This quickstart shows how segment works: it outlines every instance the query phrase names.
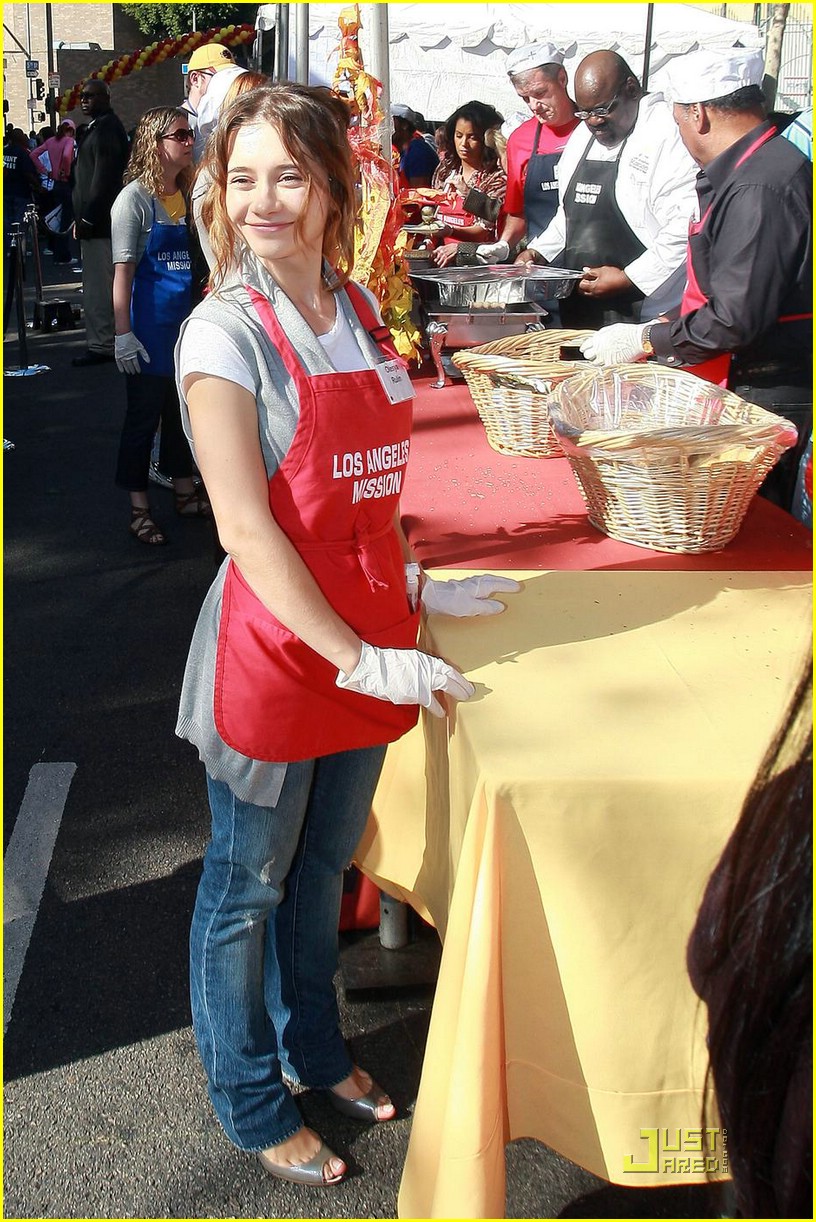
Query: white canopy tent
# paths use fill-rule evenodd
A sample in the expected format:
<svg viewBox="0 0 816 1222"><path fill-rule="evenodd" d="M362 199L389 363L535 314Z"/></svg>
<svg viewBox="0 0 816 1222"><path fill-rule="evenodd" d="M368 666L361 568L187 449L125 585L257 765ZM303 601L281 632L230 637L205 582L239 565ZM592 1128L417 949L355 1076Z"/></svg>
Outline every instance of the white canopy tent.
<svg viewBox="0 0 816 1222"><path fill-rule="evenodd" d="M419 110L429 121L443 119L463 103L474 98L491 103L507 116L520 109L520 103L506 75L505 62L508 51L528 43L547 40L566 50L565 66L571 81L579 61L591 51L606 48L620 51L638 77L642 75L649 4L641 3L597 4L503 3L409 4L387 3L391 99ZM762 32L750 22L732 21L686 4L660 3L652 5L653 15L648 88L659 92L668 60L701 46L724 49L737 45L762 49ZM330 83L337 61L339 4L309 4L309 78L312 83ZM371 11L382 6L364 3L360 5L362 25L360 44L366 66L372 68ZM260 7L258 27L269 29L274 25L275 4ZM290 76L294 78L294 59L292 55Z"/></svg>

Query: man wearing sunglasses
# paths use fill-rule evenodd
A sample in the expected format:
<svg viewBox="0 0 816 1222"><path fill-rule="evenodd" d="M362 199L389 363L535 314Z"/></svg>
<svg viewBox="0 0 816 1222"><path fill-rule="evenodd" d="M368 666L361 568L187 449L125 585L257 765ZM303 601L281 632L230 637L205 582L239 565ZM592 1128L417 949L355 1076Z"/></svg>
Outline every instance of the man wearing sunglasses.
<svg viewBox="0 0 816 1222"><path fill-rule="evenodd" d="M100 79L91 78L82 86L80 104L83 114L90 120L87 133L78 150L72 199L77 236L80 242L83 273L83 308L86 327L87 351L71 361L76 366L89 366L114 360L114 325L112 300L113 268L111 253L111 207L122 186L122 179L129 155L129 142L123 125L112 109L108 85Z"/></svg>
<svg viewBox="0 0 816 1222"><path fill-rule="evenodd" d="M560 303L563 326L590 329L617 322L639 321L644 298L649 300L650 315L680 302L688 220L694 208L696 167L680 139L670 109L660 95L646 95L625 60L612 51L597 51L584 58L575 75L576 117L583 121L569 138L558 166L559 208L546 230L516 260L550 263L584 272L572 295Z"/></svg>

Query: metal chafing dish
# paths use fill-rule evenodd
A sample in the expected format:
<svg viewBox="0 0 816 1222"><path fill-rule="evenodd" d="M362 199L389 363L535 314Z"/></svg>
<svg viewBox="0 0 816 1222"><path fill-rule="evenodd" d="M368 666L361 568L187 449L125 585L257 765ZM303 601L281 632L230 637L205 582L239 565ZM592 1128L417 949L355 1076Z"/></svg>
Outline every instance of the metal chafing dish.
<svg viewBox="0 0 816 1222"><path fill-rule="evenodd" d="M442 361L442 347L470 347L544 326L547 310L530 299L534 289L541 287L546 298L564 298L571 292L582 273L554 267L541 267L533 264L515 265L490 265L438 268L412 264L410 272L412 279L438 284L440 303L426 301L428 339L438 376L435 388L446 385L446 374Z"/></svg>

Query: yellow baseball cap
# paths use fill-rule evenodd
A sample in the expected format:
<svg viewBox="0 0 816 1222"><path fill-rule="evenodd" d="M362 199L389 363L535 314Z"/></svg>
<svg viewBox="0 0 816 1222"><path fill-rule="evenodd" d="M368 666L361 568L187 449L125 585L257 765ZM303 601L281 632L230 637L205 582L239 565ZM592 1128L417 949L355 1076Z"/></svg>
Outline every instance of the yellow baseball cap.
<svg viewBox="0 0 816 1222"><path fill-rule="evenodd" d="M211 69L216 71L235 64L232 52L222 44L213 42L197 48L193 53L188 64L188 72Z"/></svg>

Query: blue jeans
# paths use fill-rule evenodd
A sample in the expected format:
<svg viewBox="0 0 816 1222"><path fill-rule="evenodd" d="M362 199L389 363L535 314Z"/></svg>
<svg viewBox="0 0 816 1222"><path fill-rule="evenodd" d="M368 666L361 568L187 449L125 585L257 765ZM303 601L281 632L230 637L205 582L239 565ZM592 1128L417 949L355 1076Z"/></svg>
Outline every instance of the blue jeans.
<svg viewBox="0 0 816 1222"><path fill-rule="evenodd" d="M341 1032L333 980L338 964L338 932L343 873L363 833L386 749L374 746L289 765L277 807L260 807L240 801L225 784L207 777L212 819L212 840L207 849L194 912L190 940L191 1000L193 1024L213 1106L229 1138L243 1150L258 1151L282 1142L303 1126L302 1118L281 1074L312 1088L327 1089L345 1079L353 1068Z"/></svg>

